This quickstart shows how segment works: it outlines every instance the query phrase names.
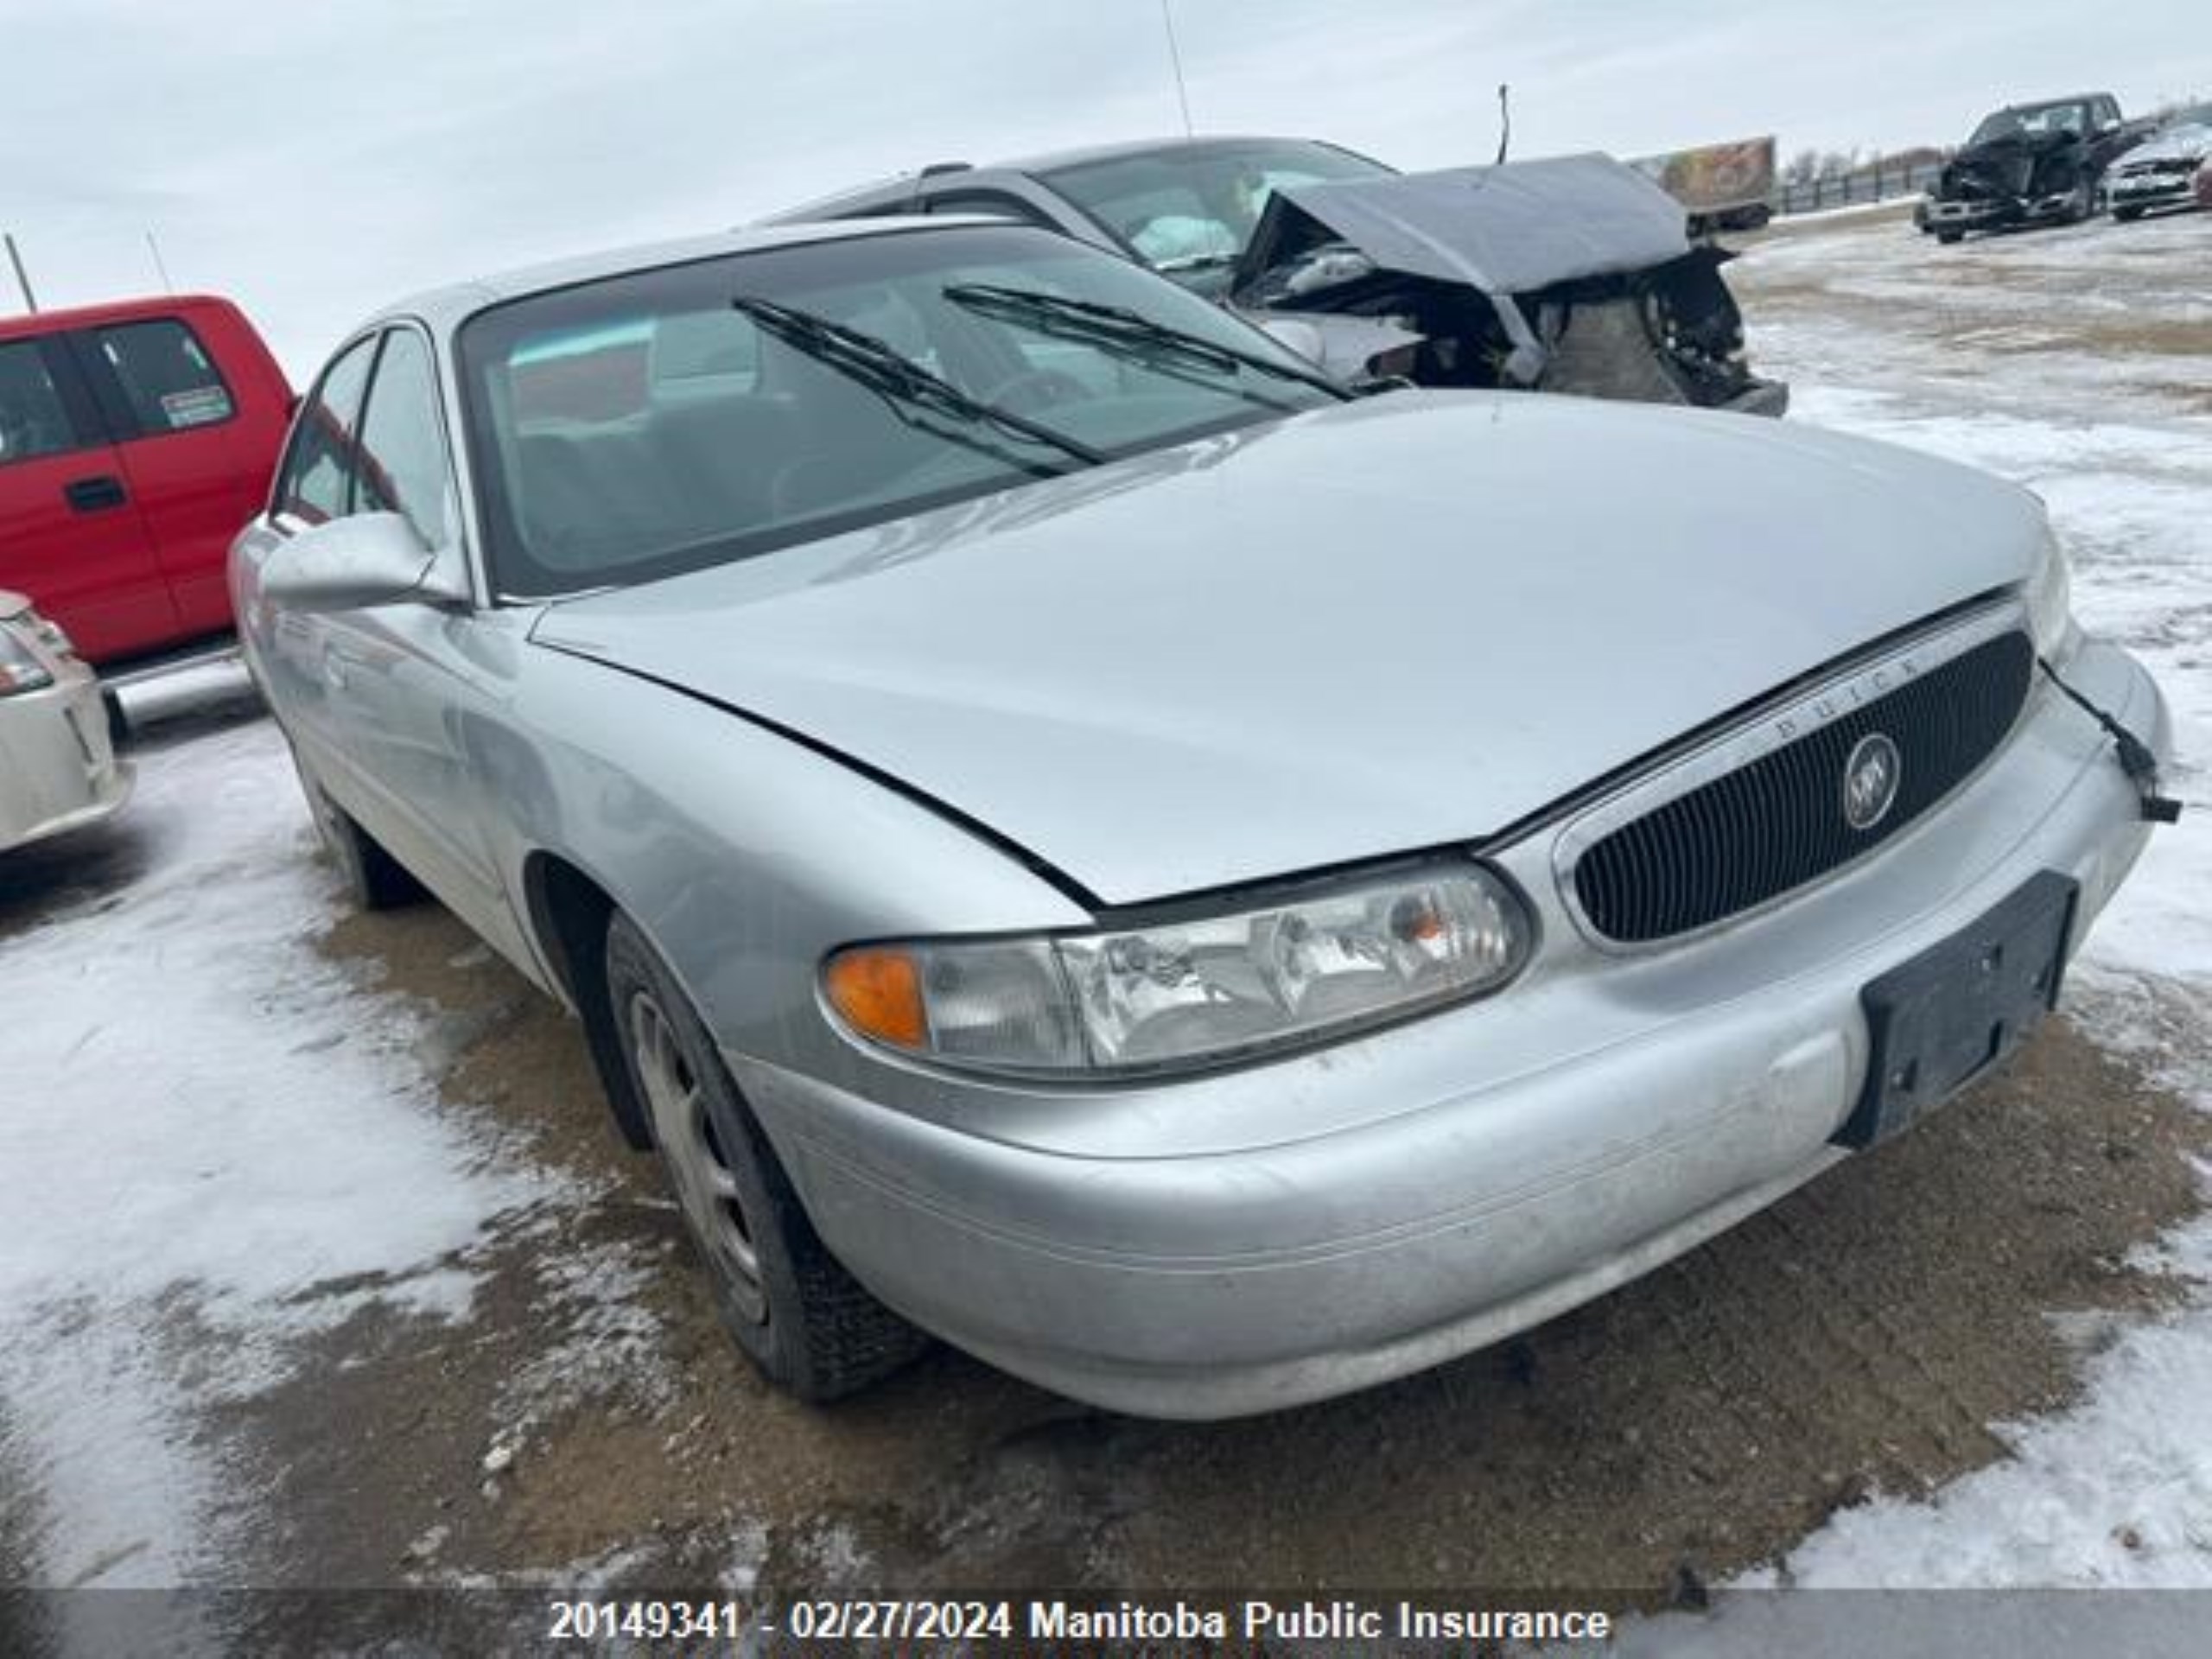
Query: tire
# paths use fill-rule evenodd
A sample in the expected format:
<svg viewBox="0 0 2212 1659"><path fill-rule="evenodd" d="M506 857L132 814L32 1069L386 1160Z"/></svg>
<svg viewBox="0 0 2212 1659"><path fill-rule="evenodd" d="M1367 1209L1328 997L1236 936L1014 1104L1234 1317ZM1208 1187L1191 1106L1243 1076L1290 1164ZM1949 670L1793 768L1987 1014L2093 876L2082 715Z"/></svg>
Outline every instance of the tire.
<svg viewBox="0 0 2212 1659"><path fill-rule="evenodd" d="M295 751L294 762L321 839L355 907L367 912L391 910L419 902L429 895L423 885L336 804Z"/></svg>
<svg viewBox="0 0 2212 1659"><path fill-rule="evenodd" d="M2112 209L2112 215L2116 221L2125 223L2135 220L2142 217L2145 210L2139 207L2116 207Z"/></svg>
<svg viewBox="0 0 2212 1659"><path fill-rule="evenodd" d="M1939 245L1947 246L1955 245L1962 239L1963 232L1956 230L1939 230L1936 233Z"/></svg>
<svg viewBox="0 0 2212 1659"><path fill-rule="evenodd" d="M742 1099L709 1033L670 970L633 923L618 912L608 923L604 957L609 1012L632 1085L651 1122L664 1166L690 1234L709 1274L719 1313L736 1342L769 1382L807 1402L823 1403L855 1392L907 1363L928 1345L928 1338L873 1298L827 1251L760 1125Z"/></svg>

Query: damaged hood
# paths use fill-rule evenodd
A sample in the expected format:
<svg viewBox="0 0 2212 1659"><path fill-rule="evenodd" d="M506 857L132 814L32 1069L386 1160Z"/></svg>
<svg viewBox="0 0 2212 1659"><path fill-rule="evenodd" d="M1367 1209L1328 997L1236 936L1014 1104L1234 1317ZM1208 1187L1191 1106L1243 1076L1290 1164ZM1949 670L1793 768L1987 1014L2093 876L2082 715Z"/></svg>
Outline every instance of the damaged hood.
<svg viewBox="0 0 2212 1659"><path fill-rule="evenodd" d="M550 606L532 632L537 643L639 673L781 727L959 810L1117 904L1487 836L1611 771L1885 632L2031 572L2043 527L2031 497L1988 477L1904 451L1777 423L1522 394L1402 392L1195 442L717 569Z"/></svg>
<svg viewBox="0 0 2212 1659"><path fill-rule="evenodd" d="M1323 242L1351 243L1382 270L1472 287L1497 296L1532 292L1564 281L1649 269L1689 252L1683 207L1643 173L1602 155L1594 154L1377 178L1281 187L1272 194L1236 270L1231 293L1244 291L1287 257Z"/></svg>

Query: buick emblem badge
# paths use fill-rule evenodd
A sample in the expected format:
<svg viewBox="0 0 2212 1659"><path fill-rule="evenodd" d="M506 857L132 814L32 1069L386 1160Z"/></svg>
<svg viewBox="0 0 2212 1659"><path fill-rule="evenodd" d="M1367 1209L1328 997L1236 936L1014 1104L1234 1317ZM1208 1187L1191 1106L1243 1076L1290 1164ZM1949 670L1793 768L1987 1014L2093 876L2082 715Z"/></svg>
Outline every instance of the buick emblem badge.
<svg viewBox="0 0 2212 1659"><path fill-rule="evenodd" d="M1863 738L1851 749L1844 767L1842 781L1842 805L1845 819L1853 830L1866 831L1883 820L1894 804L1901 779L1902 757L1893 740L1877 732Z"/></svg>

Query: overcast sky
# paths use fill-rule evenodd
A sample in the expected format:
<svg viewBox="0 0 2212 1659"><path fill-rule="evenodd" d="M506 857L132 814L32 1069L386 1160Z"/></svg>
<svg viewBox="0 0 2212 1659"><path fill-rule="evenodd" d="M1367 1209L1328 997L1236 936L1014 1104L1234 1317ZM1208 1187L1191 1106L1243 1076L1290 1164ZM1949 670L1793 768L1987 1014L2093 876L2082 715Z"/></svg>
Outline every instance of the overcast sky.
<svg viewBox="0 0 2212 1659"><path fill-rule="evenodd" d="M49 308L159 289L144 233L154 231L176 285L231 294L260 321L294 375L304 377L360 315L410 289L545 257L728 225L823 192L947 157L981 160L1052 147L1173 133L1180 124L1158 0L482 0L460 4L0 0L0 82L8 103L0 154L0 224L22 241L40 302ZM1480 162L1496 148L1495 85L1513 84L1516 156L1600 148L1627 155L1772 131L1785 151L1957 141L1986 106L2052 92L2108 88L2131 110L2191 92L2212 95L2212 33L2198 0L2133 0L2103 10L2055 0L1174 0L1192 111L1198 130L1324 136L1404 167ZM0 314L21 303L0 272Z"/></svg>

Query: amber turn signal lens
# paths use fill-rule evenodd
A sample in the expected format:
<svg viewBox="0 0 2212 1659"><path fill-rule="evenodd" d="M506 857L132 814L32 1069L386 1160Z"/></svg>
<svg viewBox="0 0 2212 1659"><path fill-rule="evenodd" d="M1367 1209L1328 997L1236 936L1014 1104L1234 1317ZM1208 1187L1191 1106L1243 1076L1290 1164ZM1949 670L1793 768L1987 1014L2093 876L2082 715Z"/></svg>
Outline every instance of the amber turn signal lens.
<svg viewBox="0 0 2212 1659"><path fill-rule="evenodd" d="M918 966L910 954L893 949L862 948L842 952L827 964L824 987L832 1007L850 1027L865 1036L905 1048L918 1050L927 1046L928 1031Z"/></svg>

